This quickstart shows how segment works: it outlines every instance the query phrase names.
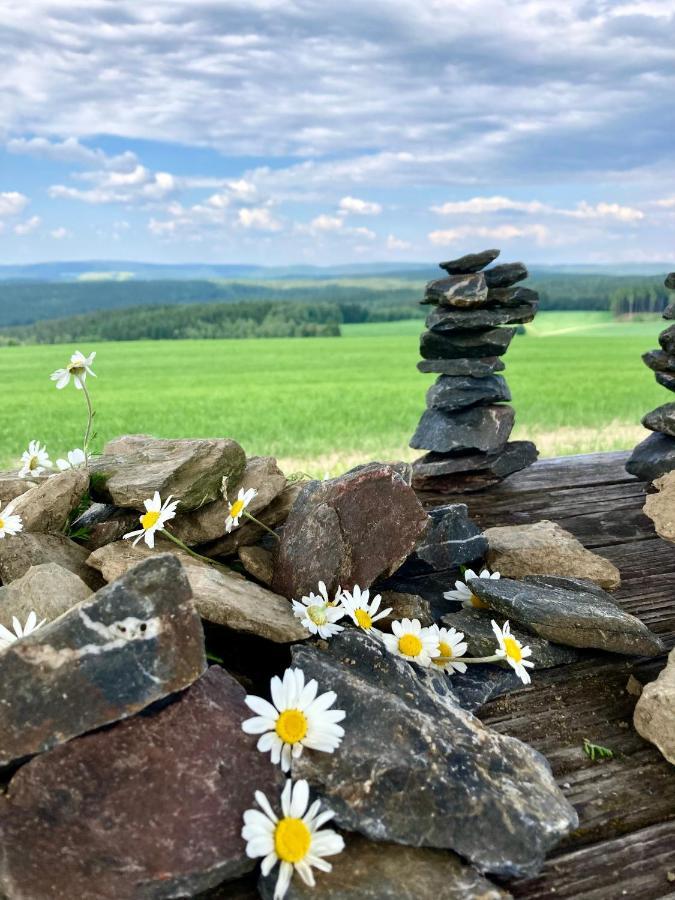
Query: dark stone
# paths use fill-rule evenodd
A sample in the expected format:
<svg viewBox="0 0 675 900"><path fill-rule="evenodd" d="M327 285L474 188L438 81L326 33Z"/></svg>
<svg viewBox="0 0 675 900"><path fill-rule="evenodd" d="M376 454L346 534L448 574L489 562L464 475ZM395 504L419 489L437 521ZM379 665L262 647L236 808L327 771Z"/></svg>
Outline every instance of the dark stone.
<svg viewBox="0 0 675 900"><path fill-rule="evenodd" d="M412 448L429 450L441 453L452 451L475 450L492 453L502 449L506 443L514 423L515 413L512 407L495 405L475 407L449 414L440 410L430 409L425 411L410 442Z"/></svg>
<svg viewBox="0 0 675 900"><path fill-rule="evenodd" d="M446 307L454 307L462 309L476 308L485 305L488 293L484 275L481 273L470 275L456 275L427 283L425 291L425 302L436 304Z"/></svg>
<svg viewBox="0 0 675 900"><path fill-rule="evenodd" d="M121 540L125 534L137 529L139 516L137 511L121 508L108 504L94 503L72 523L72 530L83 532L86 536L85 542L88 549L94 551L105 545Z"/></svg>
<svg viewBox="0 0 675 900"><path fill-rule="evenodd" d="M483 377L505 369L505 364L497 357L479 359L437 359L421 360L416 364L419 371L425 373L437 373L455 376Z"/></svg>
<svg viewBox="0 0 675 900"><path fill-rule="evenodd" d="M5 585L25 575L32 566L53 562L76 574L93 590L98 590L104 583L99 573L87 565L89 551L63 534L46 534L21 532L10 539L0 540L0 578Z"/></svg>
<svg viewBox="0 0 675 900"><path fill-rule="evenodd" d="M447 331L462 330L469 330L504 325L528 323L532 321L537 311L537 306L528 304L510 308L493 307L488 309L466 310L450 309L440 305L428 315L426 321L426 327L433 331L442 333Z"/></svg>
<svg viewBox="0 0 675 900"><path fill-rule="evenodd" d="M501 264L488 269L484 272L486 283L489 289L510 287L514 284L527 278L529 273L525 265L519 261L515 263Z"/></svg>
<svg viewBox="0 0 675 900"><path fill-rule="evenodd" d="M489 249L478 253L467 254L459 258L440 263L440 268L444 269L449 275L469 274L478 272L495 260L501 252L497 249Z"/></svg>
<svg viewBox="0 0 675 900"><path fill-rule="evenodd" d="M367 589L378 577L385 577L396 571L412 551L429 520L407 480L391 465L373 462L331 480L311 482L303 487L285 525L277 552L272 589L285 596L298 598L315 590L322 579L331 593L339 586L349 590L356 584Z"/></svg>
<svg viewBox="0 0 675 900"><path fill-rule="evenodd" d="M500 356L506 352L511 341L516 332L516 328L495 328L478 331L462 331L451 333L442 333L427 331L422 334L420 345L420 355L426 359L452 359L479 358L489 356Z"/></svg>
<svg viewBox="0 0 675 900"><path fill-rule="evenodd" d="M668 355L675 355L675 324L670 326L661 332L658 338L661 347Z"/></svg>
<svg viewBox="0 0 675 900"><path fill-rule="evenodd" d="M618 605L615 599L594 581L586 578L576 578L553 575L525 575L521 580L528 584L537 585L548 587L561 588L582 593L594 593L604 601L609 600Z"/></svg>
<svg viewBox="0 0 675 900"><path fill-rule="evenodd" d="M666 278L664 283L666 288L670 290L675 290L675 272L668 274Z"/></svg>
<svg viewBox="0 0 675 900"><path fill-rule="evenodd" d="M642 355L642 359L646 366L654 371L671 372L675 372L675 356L671 356L660 350L651 350Z"/></svg>
<svg viewBox="0 0 675 900"><path fill-rule="evenodd" d="M662 314L662 318L668 320L675 319L675 302L668 305L664 310Z"/></svg>
<svg viewBox="0 0 675 900"><path fill-rule="evenodd" d="M671 391L675 391L675 374L664 372L655 372L655 378L657 383Z"/></svg>
<svg viewBox="0 0 675 900"><path fill-rule="evenodd" d="M154 702L191 684L206 668L202 626L191 599L190 587L177 558L166 553L145 561L122 578L98 591L93 597L0 653L0 680L2 695L0 705L0 765L49 749L76 736L137 713Z"/></svg>
<svg viewBox="0 0 675 900"><path fill-rule="evenodd" d="M392 622L403 618L416 619L425 627L431 626L434 622L429 602L417 594L384 589L381 593L382 600L381 609L391 609L390 613L378 621L380 627L384 630L389 630Z"/></svg>
<svg viewBox="0 0 675 900"><path fill-rule="evenodd" d="M417 490L435 490L441 492L469 492L479 490L499 482L509 475L530 465L537 460L538 453L534 444L527 441L508 442L502 450L496 453L483 453L477 452L448 455L431 452L417 460L413 465L413 487Z"/></svg>
<svg viewBox="0 0 675 900"><path fill-rule="evenodd" d="M666 404L655 409L645 415L641 420L644 427L656 432L675 437L675 402Z"/></svg>
<svg viewBox="0 0 675 900"><path fill-rule="evenodd" d="M532 306L537 308L539 303L539 294L534 290L520 286L519 287L497 288L497 287L489 289L487 304L489 308L504 307L518 308L522 306Z"/></svg>
<svg viewBox="0 0 675 900"><path fill-rule="evenodd" d="M362 833L371 840L452 849L472 862L480 870L506 876L535 874L548 851L577 824L577 816L556 785L545 758L516 739L493 732L455 702L450 692L455 678L424 670L418 678L416 667L390 654L379 640L351 630L327 642L327 650L300 647L293 650L294 664L301 666L308 678L316 678L324 690L335 690L349 726L338 754L305 754L293 763L293 778L305 778L336 814L337 826Z"/></svg>
<svg viewBox="0 0 675 900"><path fill-rule="evenodd" d="M481 531L468 516L468 507L464 504L453 504L434 508L429 511L430 525L420 539L415 549L417 556L436 570L452 568L483 558L488 549L488 544Z"/></svg>
<svg viewBox="0 0 675 900"><path fill-rule="evenodd" d="M3 851L0 861L0 889L9 896L43 900L58 898L93 898L107 900L188 897L255 868L255 861L247 859L241 833L243 811L252 807L254 790L260 789L273 799L280 790L280 773L256 747L257 737L244 734L240 723L251 715L244 703L245 690L223 670L215 666L172 702L100 731L76 739L37 758L17 772L0 807L0 829Z"/></svg>
<svg viewBox="0 0 675 900"><path fill-rule="evenodd" d="M523 582L502 578L498 580L488 579L475 579L471 581L472 592L498 614L521 625L527 630L548 640L574 647L599 649L619 653L651 656L663 652L663 642L637 618L624 611L607 595L596 589L590 592Z"/></svg>
<svg viewBox="0 0 675 900"><path fill-rule="evenodd" d="M507 384L503 376L493 375L480 378L442 375L427 391L426 402L428 408L436 408L451 411L476 405L511 400L511 395Z"/></svg>
<svg viewBox="0 0 675 900"><path fill-rule="evenodd" d="M675 469L675 438L659 433L653 433L635 447L631 456L626 465L626 470L632 475L646 482L651 482Z"/></svg>

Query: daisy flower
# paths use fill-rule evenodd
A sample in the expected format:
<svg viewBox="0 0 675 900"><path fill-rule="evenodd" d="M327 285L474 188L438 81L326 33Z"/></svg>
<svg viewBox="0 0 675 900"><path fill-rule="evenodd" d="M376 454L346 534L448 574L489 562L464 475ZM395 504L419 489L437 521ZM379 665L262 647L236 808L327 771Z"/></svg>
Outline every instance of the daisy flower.
<svg viewBox="0 0 675 900"><path fill-rule="evenodd" d="M242 515L257 493L256 489L252 488L245 490L241 488L235 501L229 505L229 514L226 520L226 531L229 533L238 526Z"/></svg>
<svg viewBox="0 0 675 900"><path fill-rule="evenodd" d="M97 352L93 352L86 358L80 351L76 351L71 357L70 361L65 368L59 369L52 373L51 380L56 382L57 389L63 389L69 384L72 375L76 389L83 389L87 374L96 377L91 367Z"/></svg>
<svg viewBox="0 0 675 900"><path fill-rule="evenodd" d="M388 608L378 612L382 597L378 594L370 601L368 588L362 592L359 586L355 585L352 591L342 591L341 601L345 611L359 628L368 632L372 630L374 623L390 614L393 608Z"/></svg>
<svg viewBox="0 0 675 900"><path fill-rule="evenodd" d="M533 654L529 646L523 646L520 641L511 635L509 622L507 620L501 629L493 619L491 624L499 645L495 652L496 656L505 660L514 670L524 684L529 684L531 679L527 669L534 667L534 663L526 658Z"/></svg>
<svg viewBox="0 0 675 900"><path fill-rule="evenodd" d="M313 678L306 684L302 669L287 668L282 679L275 675L271 680L272 703L262 698L250 695L245 698L246 705L258 715L243 722L242 729L249 734L261 734L257 746L261 752L271 752L271 760L274 765L281 763L282 772L290 771L291 759L301 756L304 747L331 753L338 747L345 731L338 723L345 718L345 711L330 709L337 697L333 690L317 696L318 684Z"/></svg>
<svg viewBox="0 0 675 900"><path fill-rule="evenodd" d="M44 619L38 623L36 613L32 610L28 616L25 624L23 627L15 615L12 619L13 632L0 623L0 650L4 650L19 639L25 637L39 628L47 621Z"/></svg>
<svg viewBox="0 0 675 900"><path fill-rule="evenodd" d="M62 471L79 467L81 465L86 463L86 456L83 450L77 448L68 452L66 459L57 459L56 462L57 467Z"/></svg>
<svg viewBox="0 0 675 900"><path fill-rule="evenodd" d="M136 538L132 546L136 546L142 537L148 547L154 548L155 532L163 529L166 522L175 517L177 504L181 501L173 501L171 496L162 504L159 492L155 491L154 498L143 501L147 512L139 517L141 529L125 534L124 539Z"/></svg>
<svg viewBox="0 0 675 900"><path fill-rule="evenodd" d="M382 638L387 649L395 655L424 667L429 667L434 659L440 656L439 641L437 634L429 628L423 628L417 619L404 618L400 621L393 621L392 626L392 634L383 634Z"/></svg>
<svg viewBox="0 0 675 900"><path fill-rule="evenodd" d="M461 601L464 608L489 608L488 604L473 594L470 588L470 581L477 578L498 580L501 577L499 572L490 573L488 569L483 569L478 575L473 569L467 569L464 573L464 581L458 580L455 583L455 590L446 592L442 595L445 599Z"/></svg>
<svg viewBox="0 0 675 900"><path fill-rule="evenodd" d="M335 624L346 614L344 608L329 600L325 583L321 581L318 586L320 597L311 592L308 596L303 596L300 601L292 600L294 615L301 619L301 623L312 634L317 634L322 638L327 639L343 630L343 626ZM339 590L335 600L338 601L341 595Z"/></svg>
<svg viewBox="0 0 675 900"><path fill-rule="evenodd" d="M21 516L13 513L13 503L11 502L6 505L4 511L0 510L0 539L4 538L6 535L13 536L22 531L23 527Z"/></svg>
<svg viewBox="0 0 675 900"><path fill-rule="evenodd" d="M449 628L441 627L434 624L427 630L437 638L440 656L432 658L432 663L441 668L448 674L452 674L457 671L463 674L466 670L466 665L457 658L466 654L468 644L464 640L464 634L453 627Z"/></svg>
<svg viewBox="0 0 675 900"><path fill-rule="evenodd" d="M260 809L250 809L244 812L244 826L241 833L243 839L247 842L246 853L249 858L262 857L261 870L263 876L267 876L276 864L280 864L273 900L281 900L286 894L295 870L306 885L314 888L315 882L312 867L328 873L333 868L324 858L340 853L344 848L344 839L334 830L320 827L335 815L331 810L320 811L322 803L317 800L309 806L309 788L306 780L299 780L294 784L288 779L281 794L281 819L276 815L264 793L256 790L255 799Z"/></svg>
<svg viewBox="0 0 675 900"><path fill-rule="evenodd" d="M39 475L47 469L53 467L47 451L46 446L41 445L39 441L31 440L27 450L23 452L21 459L22 463L22 467L19 472L19 477L25 477L31 475Z"/></svg>

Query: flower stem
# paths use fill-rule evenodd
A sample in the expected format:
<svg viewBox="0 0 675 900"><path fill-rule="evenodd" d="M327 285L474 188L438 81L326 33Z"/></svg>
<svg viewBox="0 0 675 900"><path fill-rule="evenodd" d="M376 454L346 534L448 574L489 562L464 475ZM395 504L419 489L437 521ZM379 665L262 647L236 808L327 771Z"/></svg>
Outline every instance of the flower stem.
<svg viewBox="0 0 675 900"><path fill-rule="evenodd" d="M470 664L476 664L489 663L503 660L504 658L497 655L479 658L460 657L456 657L457 661Z"/></svg>
<svg viewBox="0 0 675 900"><path fill-rule="evenodd" d="M251 514L244 509L243 514L244 516L268 532L278 541L280 541L279 535L273 530Z"/></svg>
<svg viewBox="0 0 675 900"><path fill-rule="evenodd" d="M171 541L192 557L200 561L208 563L210 566L219 567L219 565L216 561L201 555L191 549L182 541L165 529L160 529L160 533Z"/></svg>
<svg viewBox="0 0 675 900"><path fill-rule="evenodd" d="M83 378L80 382L87 405L88 413L88 417L87 426L84 439L83 450L85 457L85 464L88 464L89 456L89 445L94 415L90 396L84 380Z"/></svg>

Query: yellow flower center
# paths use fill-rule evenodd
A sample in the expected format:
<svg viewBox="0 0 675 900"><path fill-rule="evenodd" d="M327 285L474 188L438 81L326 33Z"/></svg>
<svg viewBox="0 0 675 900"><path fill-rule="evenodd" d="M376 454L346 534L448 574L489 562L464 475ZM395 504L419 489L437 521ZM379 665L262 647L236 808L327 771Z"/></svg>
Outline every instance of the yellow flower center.
<svg viewBox="0 0 675 900"><path fill-rule="evenodd" d="M306 717L302 711L295 709L289 709L282 712L279 716L276 722L275 727L276 734L284 743L293 744L300 741L306 736L308 728L308 722Z"/></svg>
<svg viewBox="0 0 675 900"><path fill-rule="evenodd" d="M448 660L453 658L452 646L442 641L439 644L440 656L438 657L432 658L432 662L439 666L443 666Z"/></svg>
<svg viewBox="0 0 675 900"><path fill-rule="evenodd" d="M363 629L368 630L372 628L372 618L366 610L358 608L354 611L354 615L359 626Z"/></svg>
<svg viewBox="0 0 675 900"><path fill-rule="evenodd" d="M5 527L5 520L1 518L0 519L0 530L3 530Z"/></svg>
<svg viewBox="0 0 675 900"><path fill-rule="evenodd" d="M311 844L311 833L308 827L302 820L297 818L285 817L278 822L275 828L274 837L275 851L280 860L293 864L302 861L309 852Z"/></svg>
<svg viewBox="0 0 675 900"><path fill-rule="evenodd" d="M423 646L421 639L417 636L412 634L404 634L399 640L398 644L400 652L405 656L416 657L421 653Z"/></svg>
<svg viewBox="0 0 675 900"><path fill-rule="evenodd" d="M313 623L320 626L326 624L328 619L325 605L315 605L308 607L307 612L308 616Z"/></svg>
<svg viewBox="0 0 675 900"><path fill-rule="evenodd" d="M507 656L515 662L521 662L522 656L521 648L516 639L507 635L503 640Z"/></svg>
<svg viewBox="0 0 675 900"><path fill-rule="evenodd" d="M489 609L489 605L484 601L478 597L476 595L472 594L469 601L471 606L475 608L485 609Z"/></svg>
<svg viewBox="0 0 675 900"><path fill-rule="evenodd" d="M145 531L151 528L156 525L160 517L160 511L149 511L140 517L140 523Z"/></svg>
<svg viewBox="0 0 675 900"><path fill-rule="evenodd" d="M245 505L243 500L236 500L230 507L230 515L232 518L236 518L240 516L243 510Z"/></svg>
<svg viewBox="0 0 675 900"><path fill-rule="evenodd" d="M31 456L29 463L29 470L33 470L37 468L38 466L38 458L35 456Z"/></svg>
<svg viewBox="0 0 675 900"><path fill-rule="evenodd" d="M67 365L68 371L75 376L81 376L86 372L85 367L81 363L77 362L72 362Z"/></svg>

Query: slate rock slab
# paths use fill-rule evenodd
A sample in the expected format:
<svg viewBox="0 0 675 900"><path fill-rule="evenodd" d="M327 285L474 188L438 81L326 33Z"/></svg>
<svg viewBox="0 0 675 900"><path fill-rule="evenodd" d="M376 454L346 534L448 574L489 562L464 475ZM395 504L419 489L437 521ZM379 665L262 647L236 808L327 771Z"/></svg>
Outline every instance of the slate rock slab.
<svg viewBox="0 0 675 900"><path fill-rule="evenodd" d="M646 482L652 482L671 471L675 468L675 438L661 433L653 433L635 447L631 456L626 464L626 469L629 473Z"/></svg>
<svg viewBox="0 0 675 900"><path fill-rule="evenodd" d="M505 369L505 364L497 357L487 357L485 358L461 359L422 359L417 364L418 371L425 373L436 373L454 376L460 376L483 377Z"/></svg>
<svg viewBox="0 0 675 900"><path fill-rule="evenodd" d="M106 544L121 540L124 535L138 528L139 516L137 511L118 507L111 504L104 504L95 502L72 522L72 529L87 535L82 540L90 552Z"/></svg>
<svg viewBox="0 0 675 900"><path fill-rule="evenodd" d="M666 372L655 372L655 378L657 383L671 391L675 391L675 374L670 373Z"/></svg>
<svg viewBox="0 0 675 900"><path fill-rule="evenodd" d="M675 302L672 302L665 308L662 314L662 318L666 320L670 320L675 319Z"/></svg>
<svg viewBox="0 0 675 900"><path fill-rule="evenodd" d="M21 495L14 503L14 512L22 517L23 527L25 532L58 533L65 529L72 511L79 506L89 486L89 473L83 468L64 470L48 478Z"/></svg>
<svg viewBox="0 0 675 900"><path fill-rule="evenodd" d="M74 573L55 563L46 563L29 568L22 577L0 588L0 622L9 628L14 615L23 623L32 610L36 613L38 620L46 619L48 623L91 596L92 589Z"/></svg>
<svg viewBox="0 0 675 900"><path fill-rule="evenodd" d="M285 525L276 556L272 586L277 593L298 599L316 589L321 579L331 593L340 586L348 590L357 583L362 589L395 572L410 554L427 526L428 518L407 480L392 465L375 462L357 468L335 479L311 482L303 487Z"/></svg>
<svg viewBox="0 0 675 900"><path fill-rule="evenodd" d="M260 546L243 546L238 549L238 557L243 567L253 578L267 586L271 585L273 574L273 551Z"/></svg>
<svg viewBox="0 0 675 900"><path fill-rule="evenodd" d="M530 575L557 575L566 576L573 572L576 577L589 579L605 589L612 590L620 586L620 572L611 562L588 550L571 534L554 522L542 520L536 523L488 528L485 532L489 545L487 561L489 567L507 577L517 579Z"/></svg>
<svg viewBox="0 0 675 900"><path fill-rule="evenodd" d="M403 618L416 619L425 627L431 626L434 622L429 602L419 595L391 590L384 590L380 592L382 598L381 609L391 608L391 613L379 621L378 627L385 631L390 631L392 622Z"/></svg>
<svg viewBox="0 0 675 900"><path fill-rule="evenodd" d="M648 683L643 689L634 711L634 725L639 734L647 740L656 745L667 761L675 766L675 650L671 650L666 666L655 681Z"/></svg>
<svg viewBox="0 0 675 900"><path fill-rule="evenodd" d="M463 504L454 504L434 508L429 511L429 525L415 548L416 555L436 570L450 569L483 558L488 548L488 542L476 524L469 518L467 505Z"/></svg>
<svg viewBox="0 0 675 900"><path fill-rule="evenodd" d="M218 498L223 477L233 482L243 474L246 454L236 442L228 439L158 439L142 435L128 435L109 442L105 447L102 456L92 460L92 495L95 500L144 511L144 501L159 491L163 501L169 494L180 500L182 511L194 509Z"/></svg>
<svg viewBox="0 0 675 900"><path fill-rule="evenodd" d="M645 514L653 521L657 534L666 540L675 542L675 472L671 472L656 480L654 486L658 492L654 494L648 494L645 501L644 510Z"/></svg>
<svg viewBox="0 0 675 900"><path fill-rule="evenodd" d="M239 548L254 545L269 534L266 530L250 520L242 519L239 526L230 533L217 540L202 547L199 551L204 555L215 558L232 556L238 553ZM256 518L265 525L274 530L285 523L295 502L304 486L304 482L289 482L281 492L264 510L257 514Z"/></svg>
<svg viewBox="0 0 675 900"><path fill-rule="evenodd" d="M344 829L358 831L370 840L451 849L465 857L481 871L508 876L536 873L549 849L577 825L577 816L555 783L545 758L516 739L493 732L448 696L436 694L417 678L414 667L388 653L380 642L366 635L345 632L327 643L327 651L308 647L293 648L294 663L302 667L307 677L316 678L323 690L336 690L339 707L346 712L344 739L338 754L305 753L293 763L293 778L305 778L336 813L336 823ZM444 675L441 684L453 680Z"/></svg>
<svg viewBox="0 0 675 900"><path fill-rule="evenodd" d="M31 566L53 562L76 574L90 587L95 591L104 584L98 572L87 565L89 551L63 534L46 534L21 532L8 540L0 540L0 578L5 585L26 574Z"/></svg>
<svg viewBox="0 0 675 900"><path fill-rule="evenodd" d="M426 359L439 359L478 358L496 356L501 356L506 352L511 341L516 332L516 328L492 328L482 330L446 332L427 331L422 333L420 343L420 355Z"/></svg>
<svg viewBox="0 0 675 900"><path fill-rule="evenodd" d="M444 269L449 275L471 274L480 271L496 259L501 252L497 249L489 249L477 253L467 254L461 257L440 263L440 268Z"/></svg>
<svg viewBox="0 0 675 900"><path fill-rule="evenodd" d="M626 612L608 595L603 596L596 590L589 592L522 582L502 578L498 580L488 579L475 579L471 581L472 592L504 618L520 623L525 629L550 641L577 648L594 648L623 654L651 656L663 652L663 643L640 620Z"/></svg>
<svg viewBox="0 0 675 900"><path fill-rule="evenodd" d="M666 288L670 290L675 290L675 272L668 274L666 278L664 283Z"/></svg>
<svg viewBox="0 0 675 900"><path fill-rule="evenodd" d="M272 798L280 789L279 769L255 749L256 737L243 734L240 722L251 715L244 703L245 690L223 670L214 666L192 686L168 703L95 733L80 737L31 761L16 773L0 806L0 838L3 848L0 864L0 889L10 897L34 900L132 900L189 897L254 868L255 861L247 859L240 834L243 812L252 805L254 791L260 789Z"/></svg>
<svg viewBox="0 0 675 900"><path fill-rule="evenodd" d="M529 305L538 308L539 298L539 294L535 291L529 288L520 286L516 287L493 287L488 290L488 307L492 308L497 307L519 307L523 305Z"/></svg>
<svg viewBox="0 0 675 900"><path fill-rule="evenodd" d="M529 273L525 265L521 262L500 264L488 269L484 272L486 283L489 288L504 288L509 287L514 284L527 278Z"/></svg>
<svg viewBox="0 0 675 900"><path fill-rule="evenodd" d="M11 472L0 472L0 502L3 506L12 500L28 491L35 485L40 483L46 479L41 476L29 477L19 477L16 470Z"/></svg>
<svg viewBox="0 0 675 900"><path fill-rule="evenodd" d="M494 453L468 452L449 455L431 452L415 461L413 465L413 487L417 490L426 490L444 492L470 492L483 489L532 464L538 458L538 451L534 444L528 441L515 441L506 443L503 449Z"/></svg>
<svg viewBox="0 0 675 900"><path fill-rule="evenodd" d="M471 308L483 306L487 298L487 287L484 275L480 273L472 274L454 275L427 283L425 291L425 298L427 302L436 303L447 307L466 308Z"/></svg>
<svg viewBox="0 0 675 900"><path fill-rule="evenodd" d="M655 409L644 416L641 421L643 426L653 431L675 437L675 403L669 403Z"/></svg>
<svg viewBox="0 0 675 900"><path fill-rule="evenodd" d="M646 366L655 371L666 372L675 372L675 356L670 355L661 350L651 350L642 355L642 359Z"/></svg>
<svg viewBox="0 0 675 900"><path fill-rule="evenodd" d="M190 588L177 558L169 555L157 555L56 620L0 652L0 765L49 749L76 736L137 713L154 702L188 686L200 676L206 667L202 626L191 599Z"/></svg>
<svg viewBox="0 0 675 900"><path fill-rule="evenodd" d="M660 333L658 338L660 346L668 355L675 355L675 325L671 325Z"/></svg>
<svg viewBox="0 0 675 900"><path fill-rule="evenodd" d="M514 307L495 307L473 310L453 309L440 306L429 314L426 320L426 327L431 331L441 333L458 330L471 330L494 327L502 325L521 324L527 323L532 321L537 311L537 304L522 304Z"/></svg>
<svg viewBox="0 0 675 900"><path fill-rule="evenodd" d="M410 442L411 448L428 450L443 453L454 451L476 450L488 453L495 453L504 448L513 427L515 419L515 412L511 406L487 405L449 413L435 409L428 409L423 413L415 433Z"/></svg>
<svg viewBox="0 0 675 900"><path fill-rule="evenodd" d="M426 401L427 407L453 411L477 405L484 405L492 403L511 400L511 393L505 380L502 376L494 375L479 378L469 377L454 377L443 375L427 390Z"/></svg>
<svg viewBox="0 0 675 900"><path fill-rule="evenodd" d="M375 843L355 834L345 835L346 846L343 853L331 858L332 872L324 874L317 872L315 889L308 887L296 876L284 900L314 900L319 897L323 900L506 900L509 895L480 875L475 868L466 865L452 852L410 847L387 843ZM261 900L273 900L277 871L259 881Z"/></svg>

